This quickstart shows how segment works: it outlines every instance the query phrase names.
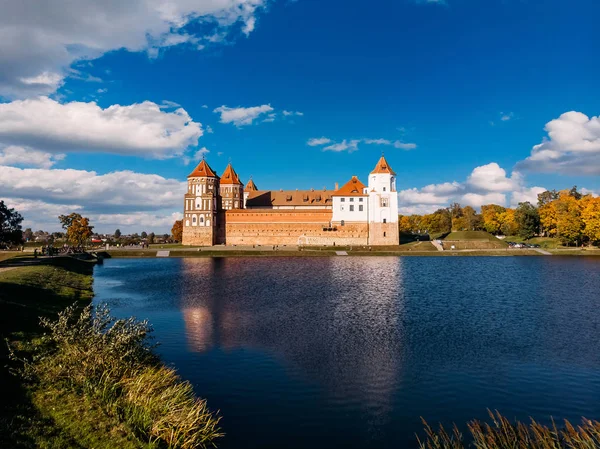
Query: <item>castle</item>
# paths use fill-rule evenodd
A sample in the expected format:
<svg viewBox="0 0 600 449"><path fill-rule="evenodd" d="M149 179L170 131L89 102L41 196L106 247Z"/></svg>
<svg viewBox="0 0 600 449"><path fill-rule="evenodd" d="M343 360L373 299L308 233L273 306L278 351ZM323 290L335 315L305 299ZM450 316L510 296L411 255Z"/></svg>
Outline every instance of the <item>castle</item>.
<svg viewBox="0 0 600 449"><path fill-rule="evenodd" d="M188 177L188 190L185 195L182 244L187 245L210 246L219 244L234 245L307 245L311 246L380 245L399 245L398 212L398 198L396 190L396 175L382 154L370 175L366 187L355 175L339 189L337 184L335 190L259 190L252 179L244 186L230 162L220 178L203 159Z"/></svg>

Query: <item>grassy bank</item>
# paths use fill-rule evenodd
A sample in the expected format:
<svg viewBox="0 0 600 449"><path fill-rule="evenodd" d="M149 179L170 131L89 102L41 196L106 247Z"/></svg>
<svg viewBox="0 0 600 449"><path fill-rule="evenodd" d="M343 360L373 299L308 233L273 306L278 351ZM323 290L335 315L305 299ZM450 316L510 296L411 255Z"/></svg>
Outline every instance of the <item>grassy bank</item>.
<svg viewBox="0 0 600 449"><path fill-rule="evenodd" d="M208 409L205 402L196 398L190 384L182 381L173 370L165 367L152 353L148 340L149 325L131 320L112 319L106 309L99 309L93 314L89 304L92 297L92 264L68 258L58 258L53 260L12 259L0 263L0 331L15 353L10 359L8 346L3 344L1 349L0 390L3 399L0 414L0 447L21 448L176 448L209 447L219 435L218 420ZM8 370L20 372L17 377Z"/></svg>

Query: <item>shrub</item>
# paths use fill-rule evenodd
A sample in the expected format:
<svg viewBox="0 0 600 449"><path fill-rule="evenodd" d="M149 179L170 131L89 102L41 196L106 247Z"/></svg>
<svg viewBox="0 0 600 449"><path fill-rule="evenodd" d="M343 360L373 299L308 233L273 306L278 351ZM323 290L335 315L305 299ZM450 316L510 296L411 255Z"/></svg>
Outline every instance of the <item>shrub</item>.
<svg viewBox="0 0 600 449"><path fill-rule="evenodd" d="M143 440L161 447L186 449L213 446L218 438L222 436L218 425L220 418L208 409L206 401L196 398L191 383L182 380L173 369L165 367L153 353L149 337L152 330L146 321L139 322L132 318L116 320L105 305L94 309L90 305L79 313L74 305L60 313L57 320L41 319L41 325L49 331L37 346L33 360L25 365L25 374L30 379L95 399L109 415L118 417L133 433Z"/></svg>

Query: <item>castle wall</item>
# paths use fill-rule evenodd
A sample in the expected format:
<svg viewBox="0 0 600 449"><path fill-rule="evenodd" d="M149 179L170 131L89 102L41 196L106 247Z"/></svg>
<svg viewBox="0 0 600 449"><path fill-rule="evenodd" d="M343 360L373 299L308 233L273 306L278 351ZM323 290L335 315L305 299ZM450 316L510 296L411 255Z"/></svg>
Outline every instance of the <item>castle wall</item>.
<svg viewBox="0 0 600 449"><path fill-rule="evenodd" d="M184 226L182 236L182 244L192 246L211 246L215 243L214 238L214 234L212 226L208 227L190 226Z"/></svg>
<svg viewBox="0 0 600 449"><path fill-rule="evenodd" d="M332 223L336 230L331 230L332 210L313 210L309 211L289 210L251 210L247 209L242 211L227 211L225 215L225 245L304 245L308 246L325 245L331 246L356 245L366 245L368 240L368 223L345 223L344 227L337 223Z"/></svg>
<svg viewBox="0 0 600 449"><path fill-rule="evenodd" d="M397 222L390 223L370 222L369 225L369 245L399 245L399 228Z"/></svg>

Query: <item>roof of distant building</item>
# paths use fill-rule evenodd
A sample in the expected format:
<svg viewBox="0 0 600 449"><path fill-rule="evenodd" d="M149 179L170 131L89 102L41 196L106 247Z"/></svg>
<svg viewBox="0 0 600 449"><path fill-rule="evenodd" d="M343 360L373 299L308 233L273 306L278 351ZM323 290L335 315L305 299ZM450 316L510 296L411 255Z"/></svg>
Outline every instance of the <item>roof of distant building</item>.
<svg viewBox="0 0 600 449"><path fill-rule="evenodd" d="M334 192L333 196L368 196L363 192L366 187L358 178L357 176L352 176L352 178L344 185L336 191Z"/></svg>
<svg viewBox="0 0 600 449"><path fill-rule="evenodd" d="M229 163L220 179L220 185L243 185L239 178L237 174L230 163Z"/></svg>
<svg viewBox="0 0 600 449"><path fill-rule="evenodd" d="M374 169L371 173L372 174L389 174L394 175L396 174L391 168L387 162L384 156L382 155Z"/></svg>
<svg viewBox="0 0 600 449"><path fill-rule="evenodd" d="M254 207L259 208L264 207L287 206L332 206L332 198L333 191L310 189L312 190L290 190L268 191L262 191L258 190L250 191L246 203L246 207L250 208Z"/></svg>
<svg viewBox="0 0 600 449"><path fill-rule="evenodd" d="M219 178L204 159L202 159L202 160L190 175L188 175L188 178L193 177L208 177Z"/></svg>

